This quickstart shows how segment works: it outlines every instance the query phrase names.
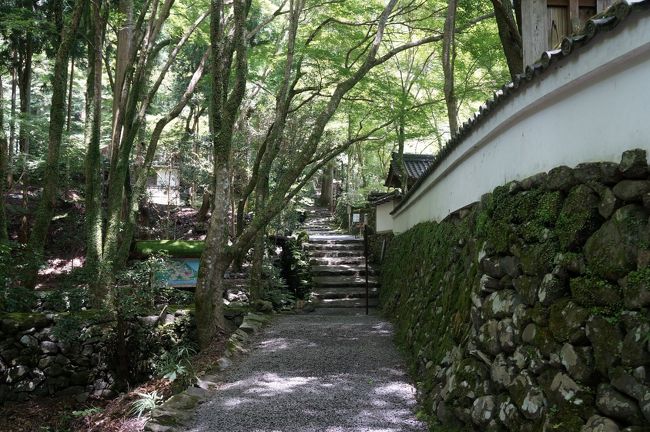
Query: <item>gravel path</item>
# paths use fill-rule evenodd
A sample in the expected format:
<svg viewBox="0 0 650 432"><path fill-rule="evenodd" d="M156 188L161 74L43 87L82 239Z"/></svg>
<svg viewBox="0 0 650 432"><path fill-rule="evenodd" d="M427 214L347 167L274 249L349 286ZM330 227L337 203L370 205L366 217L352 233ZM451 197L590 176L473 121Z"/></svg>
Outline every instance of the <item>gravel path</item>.
<svg viewBox="0 0 650 432"><path fill-rule="evenodd" d="M397 432L426 431L426 427L415 418L415 392L405 374L402 361L392 341L392 329L390 324L377 316L339 314L335 311L324 311L305 315L288 316L277 319L254 341L254 349L235 366L223 373L223 384L211 399L198 408L193 424L186 430L193 432L367 432Z"/></svg>

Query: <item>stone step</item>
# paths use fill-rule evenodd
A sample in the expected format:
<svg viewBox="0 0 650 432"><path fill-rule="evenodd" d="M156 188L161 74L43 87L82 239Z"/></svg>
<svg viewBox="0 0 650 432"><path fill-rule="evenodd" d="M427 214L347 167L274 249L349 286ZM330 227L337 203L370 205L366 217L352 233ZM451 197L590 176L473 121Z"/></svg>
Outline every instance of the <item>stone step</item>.
<svg viewBox="0 0 650 432"><path fill-rule="evenodd" d="M347 276L345 275L363 277L366 273L365 265L316 265L311 267L311 272L313 276ZM368 275L375 275L379 273L371 267L368 267Z"/></svg>
<svg viewBox="0 0 650 432"><path fill-rule="evenodd" d="M343 287L355 288L358 287L365 287L366 283L365 277L351 276L314 276L312 280L314 287L326 288ZM374 287L378 286L378 282L375 276L370 276L368 279L368 284L370 287Z"/></svg>
<svg viewBox="0 0 650 432"><path fill-rule="evenodd" d="M314 266L341 265L365 265L365 257L361 256L339 257L328 257L312 257L310 260L310 265Z"/></svg>
<svg viewBox="0 0 650 432"><path fill-rule="evenodd" d="M333 235L331 236L315 236L309 239L308 245L324 245L337 244L341 245L346 244L352 244L363 245L363 239L348 238L338 235Z"/></svg>
<svg viewBox="0 0 650 432"><path fill-rule="evenodd" d="M317 308L365 308L366 303L366 299L365 298L361 299L326 299L322 300L317 303ZM368 301L370 307L375 309L378 305L378 298L369 298Z"/></svg>
<svg viewBox="0 0 650 432"><path fill-rule="evenodd" d="M365 289L353 288L317 288L312 291L313 296L318 299L340 299L361 298L365 299L366 294ZM374 288L369 288L368 294L369 298L376 298L378 295L378 290L375 286Z"/></svg>
<svg viewBox="0 0 650 432"><path fill-rule="evenodd" d="M318 244L310 243L306 244L306 249L311 251L312 250L338 251L347 250L358 250L363 251L364 246L363 243L357 243L345 243L341 244L335 243L328 243Z"/></svg>
<svg viewBox="0 0 650 432"><path fill-rule="evenodd" d="M310 258L332 258L347 257L364 258L362 250L313 250L309 252Z"/></svg>

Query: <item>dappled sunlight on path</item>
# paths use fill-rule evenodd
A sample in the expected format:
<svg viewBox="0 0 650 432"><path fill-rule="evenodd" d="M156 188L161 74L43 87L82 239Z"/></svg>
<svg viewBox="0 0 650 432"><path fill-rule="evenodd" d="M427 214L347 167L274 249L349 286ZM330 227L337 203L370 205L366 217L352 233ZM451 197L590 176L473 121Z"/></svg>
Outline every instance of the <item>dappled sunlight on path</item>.
<svg viewBox="0 0 650 432"><path fill-rule="evenodd" d="M415 418L414 388L409 384L400 358L392 342L392 327L377 316L323 315L312 314L281 318L262 334L251 353L224 375L223 383L211 399L199 408L193 424L188 430L194 432L220 431L273 432L277 431L316 432L392 432L425 431L426 427Z"/></svg>

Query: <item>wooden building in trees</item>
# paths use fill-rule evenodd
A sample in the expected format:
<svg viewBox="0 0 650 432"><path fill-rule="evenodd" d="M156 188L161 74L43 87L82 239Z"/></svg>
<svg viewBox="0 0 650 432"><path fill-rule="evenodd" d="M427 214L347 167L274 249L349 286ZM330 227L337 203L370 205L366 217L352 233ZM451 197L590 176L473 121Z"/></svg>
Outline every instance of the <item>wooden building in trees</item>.
<svg viewBox="0 0 650 432"><path fill-rule="evenodd" d="M530 65L537 61L543 52L558 46L564 37L580 30L591 17L602 12L612 4L615 0L524 0L522 4L522 33L524 65Z"/></svg>

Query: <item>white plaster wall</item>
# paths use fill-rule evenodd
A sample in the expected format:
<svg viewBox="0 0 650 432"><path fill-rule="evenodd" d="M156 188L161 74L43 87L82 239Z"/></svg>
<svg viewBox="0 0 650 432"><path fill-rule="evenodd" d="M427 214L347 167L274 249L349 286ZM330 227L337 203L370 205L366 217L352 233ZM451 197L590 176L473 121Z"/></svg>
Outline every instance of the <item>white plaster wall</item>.
<svg viewBox="0 0 650 432"><path fill-rule="evenodd" d="M644 148L650 153L650 16L645 12L628 18L622 26L612 31L596 36L585 49L556 64L538 81L510 99L469 135L421 185L393 215L395 233L402 232L423 221L444 219L448 214L479 200L482 195L509 181L522 179L561 165L574 166L583 162L606 161L618 162L623 151L634 148Z"/></svg>
<svg viewBox="0 0 650 432"><path fill-rule="evenodd" d="M385 233L393 231L393 218L391 214L395 206L394 202L395 201L391 200L376 206L376 229L377 233Z"/></svg>

